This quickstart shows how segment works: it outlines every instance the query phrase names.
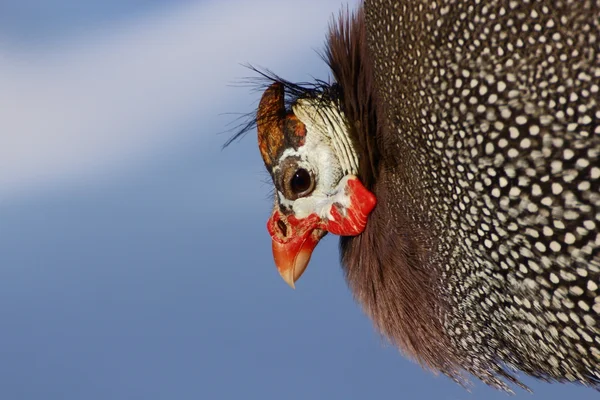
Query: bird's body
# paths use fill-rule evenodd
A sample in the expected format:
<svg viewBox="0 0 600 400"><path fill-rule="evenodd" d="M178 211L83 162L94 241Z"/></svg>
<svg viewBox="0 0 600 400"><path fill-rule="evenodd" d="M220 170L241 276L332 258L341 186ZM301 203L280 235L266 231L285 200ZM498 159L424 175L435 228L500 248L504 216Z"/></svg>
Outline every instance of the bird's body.
<svg viewBox="0 0 600 400"><path fill-rule="evenodd" d="M258 119L260 149L277 188L275 209L269 225L279 272L294 283L306 266L311 251L326 231L341 235L342 263L350 289L379 330L411 357L460 381L465 370L491 385L507 389L504 379L519 383L509 372L513 367L540 379L578 382L597 387L600 383L600 80L600 2L588 0L564 1L411 1L367 0L357 15L344 15L330 33L326 57L337 84L297 95L291 110L283 104L285 82L276 83L264 93ZM340 155L339 136L349 136L352 148ZM356 190L354 176L363 186ZM377 199L371 206L369 192Z"/></svg>
<svg viewBox="0 0 600 400"><path fill-rule="evenodd" d="M398 219L395 239L403 242L378 244L379 248L421 249L416 262L403 270L421 266L430 277L437 308L448 344L425 337L405 320L417 312L427 315L426 310L410 310L402 319L404 336L426 348L416 354L438 369L445 345L449 345L471 372L488 382L498 370L497 360L537 376L561 380L599 381L600 377L600 193L600 120L599 3L575 1L558 7L555 2L460 2L407 2L392 13L389 2L371 2L366 5L367 40L379 95L386 106L385 150L398 159L384 166L393 169L385 192L391 192L389 208ZM365 253L360 237L350 238L345 264L350 275L363 264L351 255ZM392 304L411 302L410 296L394 299ZM399 240L410 232L420 235ZM373 189L379 203L381 189ZM412 279L410 271L401 280ZM394 274L401 263L394 262ZM407 290L392 290L407 295Z"/></svg>

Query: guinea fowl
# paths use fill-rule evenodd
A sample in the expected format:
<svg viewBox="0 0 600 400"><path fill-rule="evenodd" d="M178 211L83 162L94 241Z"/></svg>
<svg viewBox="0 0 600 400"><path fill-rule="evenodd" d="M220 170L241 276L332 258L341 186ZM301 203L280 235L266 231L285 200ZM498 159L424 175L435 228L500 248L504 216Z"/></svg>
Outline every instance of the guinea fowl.
<svg viewBox="0 0 600 400"><path fill-rule="evenodd" d="M508 382L523 386L513 374L516 369L541 379L600 387L600 106L600 2L586 0L545 1L377 0L363 2L356 14L344 13L330 30L325 55L335 82L298 85L267 73L271 83L262 96L255 119L260 153L276 187L274 210L267 224L279 273L291 287L307 267L313 249L327 232L340 235L341 261L350 290L379 330L408 356L463 383L465 371L494 387L509 390Z"/></svg>

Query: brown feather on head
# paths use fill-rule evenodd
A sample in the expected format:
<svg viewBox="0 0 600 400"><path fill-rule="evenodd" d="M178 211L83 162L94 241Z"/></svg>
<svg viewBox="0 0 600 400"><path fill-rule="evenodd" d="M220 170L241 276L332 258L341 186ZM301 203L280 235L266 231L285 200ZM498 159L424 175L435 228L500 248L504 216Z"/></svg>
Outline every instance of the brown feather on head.
<svg viewBox="0 0 600 400"><path fill-rule="evenodd" d="M269 86L264 92L260 101L257 113L257 121L258 143L261 155L268 170L271 171L274 162L277 158L279 151L283 146L284 139L283 126L283 118L285 114L284 93L284 89L282 84L276 82Z"/></svg>
<svg viewBox="0 0 600 400"><path fill-rule="evenodd" d="M275 82L268 87L263 94L258 107L256 120L257 126L259 150L266 166L270 173L274 164L286 147L291 144L295 148L303 144L306 133L306 128L291 111L286 110L285 103L284 85L280 82Z"/></svg>

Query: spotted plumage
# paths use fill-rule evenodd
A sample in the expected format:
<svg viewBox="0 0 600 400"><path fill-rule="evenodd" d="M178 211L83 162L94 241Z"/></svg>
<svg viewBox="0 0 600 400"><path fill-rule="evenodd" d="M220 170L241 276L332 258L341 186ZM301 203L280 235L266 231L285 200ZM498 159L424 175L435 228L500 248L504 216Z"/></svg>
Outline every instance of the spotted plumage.
<svg viewBox="0 0 600 400"><path fill-rule="evenodd" d="M600 381L600 254L600 117L599 2L577 1L567 2L461 1L433 2L366 2L367 39L373 55L375 75L383 102L387 105L388 128L411 161L411 189L422 194L404 204L407 214L421 206L422 229L435 230L436 251L441 275L439 282L449 303L444 318L444 330L459 353L466 356L463 365L477 376L497 386L498 360L541 378L589 382Z"/></svg>
<svg viewBox="0 0 600 400"><path fill-rule="evenodd" d="M462 382L464 370L491 385L508 390L507 381L519 384L512 368L545 380L580 383L600 387L600 75L600 2L588 0L543 1L479 0L417 1L367 0L355 16L344 14L329 34L327 59L336 82L331 88L308 89L295 97L315 98L320 92L333 93L358 157L358 178L378 200L359 236L341 233L342 263L349 286L378 329L409 356ZM286 224L294 225L294 201L283 208L283 198L276 200L274 215ZM306 159L307 170L323 171L324 165ZM281 246L293 240L284 234L277 239ZM342 208L341 215L352 210L351 201ZM321 213L323 230L329 217ZM324 127L340 125L326 120Z"/></svg>

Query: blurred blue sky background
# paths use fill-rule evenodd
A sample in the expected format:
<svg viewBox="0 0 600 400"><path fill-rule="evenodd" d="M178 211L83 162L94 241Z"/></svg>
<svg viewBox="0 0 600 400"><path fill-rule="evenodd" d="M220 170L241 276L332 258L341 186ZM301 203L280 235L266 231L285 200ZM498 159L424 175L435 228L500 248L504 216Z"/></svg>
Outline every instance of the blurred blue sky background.
<svg viewBox="0 0 600 400"><path fill-rule="evenodd" d="M33 0L1 0L0 13L0 399L429 399L503 399L507 396L476 383L470 394L444 377L436 377L401 356L379 336L351 298L338 263L337 238L327 237L317 248L309 269L293 292L280 278L273 264L265 223L270 211L269 189L253 133L221 152L232 112L248 112L256 106L259 94L230 84L250 74L240 63L263 65L292 80L328 79L327 69L314 50L321 49L329 20L340 7L340 1L271 1L107 0L103 1ZM524 378L536 393L517 392L519 397L534 399L597 399L598 392L574 386L543 384Z"/></svg>

